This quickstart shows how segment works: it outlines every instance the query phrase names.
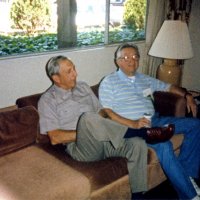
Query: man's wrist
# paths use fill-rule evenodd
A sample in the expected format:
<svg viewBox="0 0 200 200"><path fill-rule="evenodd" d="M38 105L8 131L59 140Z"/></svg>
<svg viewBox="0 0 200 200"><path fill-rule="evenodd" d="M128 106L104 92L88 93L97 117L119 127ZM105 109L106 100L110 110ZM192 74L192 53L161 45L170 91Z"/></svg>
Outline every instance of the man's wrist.
<svg viewBox="0 0 200 200"><path fill-rule="evenodd" d="M187 99L187 96L192 96L192 94L187 91L186 91L183 97L185 98L183 99Z"/></svg>

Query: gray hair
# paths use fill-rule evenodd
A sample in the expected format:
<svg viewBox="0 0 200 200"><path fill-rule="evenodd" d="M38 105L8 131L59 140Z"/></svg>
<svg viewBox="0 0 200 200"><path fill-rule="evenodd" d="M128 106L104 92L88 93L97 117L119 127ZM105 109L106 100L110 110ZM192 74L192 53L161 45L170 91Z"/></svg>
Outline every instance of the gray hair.
<svg viewBox="0 0 200 200"><path fill-rule="evenodd" d="M59 74L60 66L60 61L66 60L70 60L70 59L64 56L60 55L58 56L53 57L50 59L49 60L46 65L46 72L49 78L51 79L52 76L56 74Z"/></svg>
<svg viewBox="0 0 200 200"><path fill-rule="evenodd" d="M114 59L115 61L121 57L121 53L123 49L127 48L131 48L135 50L137 55L140 57L140 55L139 51L138 46L133 44L128 43L124 43L126 44L123 44L119 46L118 47L115 52L114 57Z"/></svg>
<svg viewBox="0 0 200 200"><path fill-rule="evenodd" d="M119 45L114 54L114 62L117 68L118 71L119 67L117 63L117 60L121 57L121 53L123 49L127 48L131 48L135 50L137 55L140 57L140 55L139 50L137 45L132 44L128 43L123 43L125 44Z"/></svg>

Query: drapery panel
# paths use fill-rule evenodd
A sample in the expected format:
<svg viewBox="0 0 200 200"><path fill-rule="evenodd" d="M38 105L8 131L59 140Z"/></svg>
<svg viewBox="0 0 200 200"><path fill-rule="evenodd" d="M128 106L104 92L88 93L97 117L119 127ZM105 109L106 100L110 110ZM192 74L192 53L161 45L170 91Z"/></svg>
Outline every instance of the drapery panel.
<svg viewBox="0 0 200 200"><path fill-rule="evenodd" d="M185 21L188 25L189 22L191 10L192 2L192 0L169 0L167 11L167 14L166 19L177 20Z"/></svg>

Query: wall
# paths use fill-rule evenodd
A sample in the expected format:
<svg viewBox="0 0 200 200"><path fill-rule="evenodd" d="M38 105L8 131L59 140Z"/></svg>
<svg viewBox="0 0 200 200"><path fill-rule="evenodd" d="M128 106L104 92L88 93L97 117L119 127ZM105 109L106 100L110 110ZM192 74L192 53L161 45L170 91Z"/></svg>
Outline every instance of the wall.
<svg viewBox="0 0 200 200"><path fill-rule="evenodd" d="M182 84L183 86L188 88L189 89L200 91L200 77L199 79L200 73L200 55L199 57L200 51L200 33L199 35L200 29L200 1L198 0L193 0L191 17L190 20L189 28L192 45L194 54L194 56L193 58L186 61L184 67L182 80Z"/></svg>
<svg viewBox="0 0 200 200"><path fill-rule="evenodd" d="M78 74L78 79L86 81L90 85L96 84L102 77L116 69L113 62L113 58L114 52L117 46L109 46L107 47L94 48L89 50L69 51L62 51L54 53L50 53L42 55L21 57L20 58L4 59L0 59L0 78L1 82L0 89L0 108L6 107L14 105L17 98L28 95L36 93L42 92L49 87L51 83L46 75L45 69L45 65L49 58L53 56L62 54L71 58L76 66ZM141 53L141 61L144 55L142 54L144 47L144 43L138 43Z"/></svg>

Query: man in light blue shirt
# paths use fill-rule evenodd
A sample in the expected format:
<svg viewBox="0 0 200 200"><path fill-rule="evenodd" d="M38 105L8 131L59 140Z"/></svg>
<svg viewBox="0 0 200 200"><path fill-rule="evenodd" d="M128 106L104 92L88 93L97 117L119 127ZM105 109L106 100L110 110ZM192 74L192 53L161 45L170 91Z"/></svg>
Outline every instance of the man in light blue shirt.
<svg viewBox="0 0 200 200"><path fill-rule="evenodd" d="M128 77L120 68L119 70L106 77L103 81L100 88L100 98L105 108L109 108L120 114L122 116L134 120L138 119L143 117L144 113L148 113L152 115L154 114L154 107L152 103L151 95L153 91L161 90L165 91L169 90L170 85L148 76L136 72L132 78Z"/></svg>
<svg viewBox="0 0 200 200"><path fill-rule="evenodd" d="M167 91L178 94L185 97L187 101L187 107L196 117L196 105L192 96L182 88L166 83L146 75L137 72L139 65L140 54L137 46L130 44L123 44L116 49L115 56L115 63L117 66L118 70L104 78L100 85L99 94L100 101L111 119L126 126L139 129L148 126L161 126L173 123L175 127L176 134L180 133L184 133L184 141L182 145L180 154L178 159L174 154L171 142L169 141L153 145L147 144L155 150L163 168L163 169L179 195L180 199L189 199L198 198L197 193L199 196L199 188L194 188L195 183L191 177L195 178L199 178L200 164L200 120L195 118L158 117L155 113L152 101L152 94L156 91ZM142 116L146 113L152 114L151 122Z"/></svg>

